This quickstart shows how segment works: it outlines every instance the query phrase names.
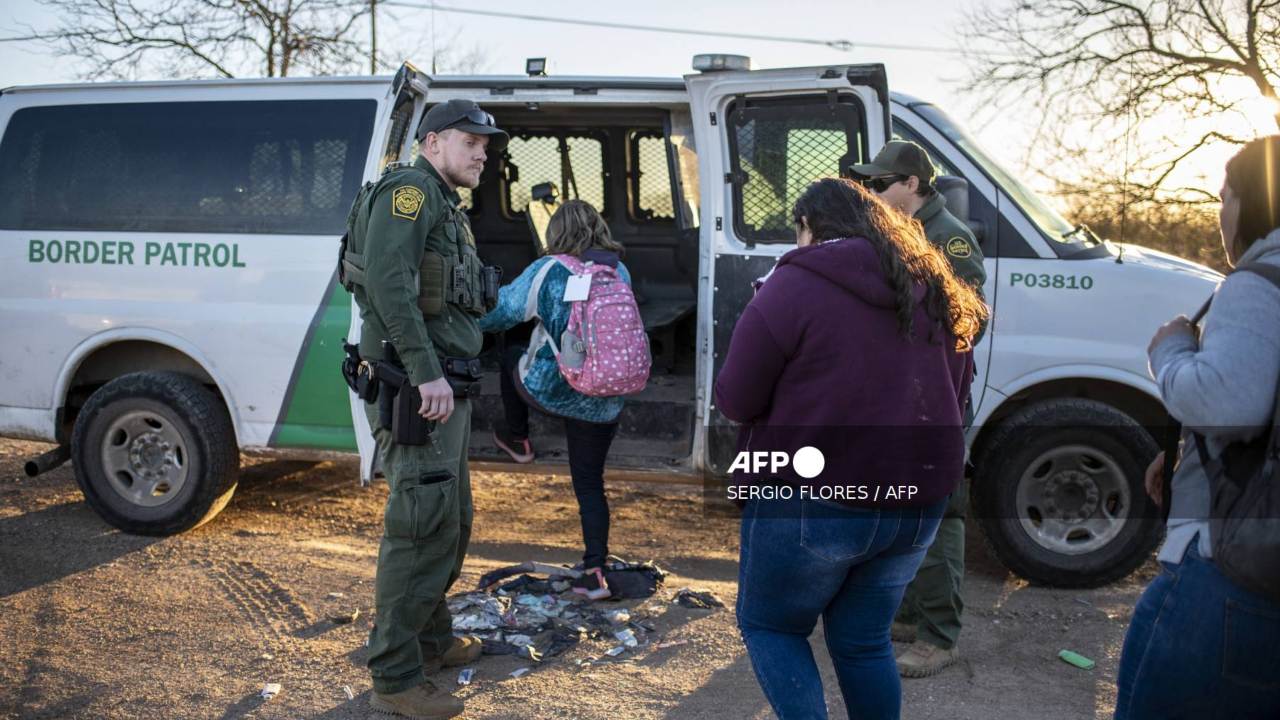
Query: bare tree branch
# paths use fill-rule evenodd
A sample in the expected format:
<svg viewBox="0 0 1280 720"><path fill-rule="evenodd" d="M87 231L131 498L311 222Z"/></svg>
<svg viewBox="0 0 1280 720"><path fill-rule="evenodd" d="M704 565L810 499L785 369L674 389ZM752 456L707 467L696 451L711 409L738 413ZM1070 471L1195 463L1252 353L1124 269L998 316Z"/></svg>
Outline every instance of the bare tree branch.
<svg viewBox="0 0 1280 720"><path fill-rule="evenodd" d="M354 71L368 56L367 45L356 36L360 24L369 14L369 4L360 0L93 0L39 0L59 17L58 26L37 33L41 41L59 55L82 61L83 77L133 79L148 69L175 76L196 77L233 77L241 75L283 76L299 71L322 74Z"/></svg>
<svg viewBox="0 0 1280 720"><path fill-rule="evenodd" d="M1119 191L1122 208L1133 202L1203 203L1217 196L1204 189L1180 187L1177 171L1204 153L1249 139L1227 129L1201 133L1198 141L1167 137L1168 142L1138 142L1124 168L1116 168L1115 153L1093 162L1097 146L1149 137L1157 119L1179 111L1187 120L1231 115L1239 125L1248 99L1239 95L1242 85L1222 82L1232 78L1247 79L1260 97L1275 100L1280 82L1280 0L996 0L968 14L963 30L970 47L1001 47L1007 52L999 55L973 54L968 57L969 77L964 87L989 102L1000 96L1030 97L1044 108L1048 132L1037 131L1037 138L1059 143L1057 149L1036 148L1076 166L1087 183L1064 182L1063 189L1072 192ZM1095 142L1094 148L1079 148L1069 139L1084 132ZM1280 129L1279 105L1268 130ZM1255 125L1254 133L1268 131Z"/></svg>

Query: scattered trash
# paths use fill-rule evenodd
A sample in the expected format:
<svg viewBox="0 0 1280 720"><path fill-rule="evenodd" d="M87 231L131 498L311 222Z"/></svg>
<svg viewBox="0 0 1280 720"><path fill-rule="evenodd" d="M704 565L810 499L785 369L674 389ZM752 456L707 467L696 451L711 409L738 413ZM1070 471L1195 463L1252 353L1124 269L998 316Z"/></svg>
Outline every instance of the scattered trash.
<svg viewBox="0 0 1280 720"><path fill-rule="evenodd" d="M266 683L260 693L260 697L268 701L281 692L282 686L278 683Z"/></svg>
<svg viewBox="0 0 1280 720"><path fill-rule="evenodd" d="M355 700L355 695L354 690L348 685L344 685L342 689L348 700Z"/></svg>
<svg viewBox="0 0 1280 720"><path fill-rule="evenodd" d="M328 598L335 599L340 599L345 597L345 593L339 592L328 592Z"/></svg>
<svg viewBox="0 0 1280 720"><path fill-rule="evenodd" d="M1095 607L1092 603L1087 600L1083 598L1078 597L1073 600L1076 602L1090 608L1094 608Z"/></svg>
<svg viewBox="0 0 1280 720"><path fill-rule="evenodd" d="M510 673L510 677L517 679L523 676L531 671L531 667L523 667L515 670Z"/></svg>
<svg viewBox="0 0 1280 720"><path fill-rule="evenodd" d="M554 657L562 653L580 642L586 633L586 629L580 626L569 628L563 628L554 632L546 644L542 654L544 658Z"/></svg>
<svg viewBox="0 0 1280 720"><path fill-rule="evenodd" d="M1078 668L1086 670L1091 670L1096 666L1093 660L1072 651L1063 649L1058 655L1060 659Z"/></svg>
<svg viewBox="0 0 1280 720"><path fill-rule="evenodd" d="M521 593L538 595L557 594L564 592L572 586L568 580L553 579L545 580L524 574L500 586L497 592L501 594L521 594Z"/></svg>
<svg viewBox="0 0 1280 720"><path fill-rule="evenodd" d="M519 653L520 649L513 645L504 641L490 638L482 638L482 654L487 655L511 655Z"/></svg>
<svg viewBox="0 0 1280 720"><path fill-rule="evenodd" d="M480 638L484 655L513 655L534 663L545 662L569 650L589 637L618 645L607 651L608 657L617 658L633 648L650 647L658 628L648 619L665 611L667 601L656 597L643 607L627 608L589 602L574 590L570 580L581 577L583 572L562 566L532 561L495 570L481 577L479 590L454 595L447 600L455 632L472 634ZM631 563L611 556L603 568L613 589L615 576L620 579L622 591L613 594L620 599L650 597L661 586L668 573L653 563ZM697 607L723 607L723 603L708 591L686 590ZM595 657L575 662L580 669L598 661ZM516 679L537 666L518 669L510 675Z"/></svg>
<svg viewBox="0 0 1280 720"><path fill-rule="evenodd" d="M697 590L687 587L678 590L673 602L687 608L703 609L724 608L724 603L709 590Z"/></svg>
<svg viewBox="0 0 1280 720"><path fill-rule="evenodd" d="M273 660L274 658L273 654L268 653L264 653L260 656L262 660Z"/></svg>
<svg viewBox="0 0 1280 720"><path fill-rule="evenodd" d="M460 673L457 680L457 684L461 686L466 686L471 683L474 672L474 668L465 668Z"/></svg>
<svg viewBox="0 0 1280 720"><path fill-rule="evenodd" d="M616 633L615 634L615 638L624 644L626 647L633 648L638 646L638 641L634 632L630 628Z"/></svg>
<svg viewBox="0 0 1280 720"><path fill-rule="evenodd" d="M542 662L542 654L533 644L520 646L519 654L520 656L535 662Z"/></svg>
<svg viewBox="0 0 1280 720"><path fill-rule="evenodd" d="M348 613L343 613L330 616L329 620L335 624L341 625L352 624L360 617L360 611L358 608Z"/></svg>
<svg viewBox="0 0 1280 720"><path fill-rule="evenodd" d="M668 573L651 561L640 563L626 561L611 555L603 569L607 586L612 597L618 599L635 599L651 597L663 585Z"/></svg>
<svg viewBox="0 0 1280 720"><path fill-rule="evenodd" d="M660 643L655 646L655 649L663 649L685 645L689 642L687 639L680 639L678 640L668 641Z"/></svg>

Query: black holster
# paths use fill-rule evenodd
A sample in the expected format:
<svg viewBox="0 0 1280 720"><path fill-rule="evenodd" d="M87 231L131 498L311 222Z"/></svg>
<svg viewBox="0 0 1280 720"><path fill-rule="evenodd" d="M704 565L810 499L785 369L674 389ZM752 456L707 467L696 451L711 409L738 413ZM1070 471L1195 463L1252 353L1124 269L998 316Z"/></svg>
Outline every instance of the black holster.
<svg viewBox="0 0 1280 720"><path fill-rule="evenodd" d="M373 363L375 375L383 386L379 400L379 420L382 428L389 430L395 444L419 446L428 444L436 423L419 415L421 404L421 395L411 382L393 346L389 342L383 341L386 361Z"/></svg>
<svg viewBox="0 0 1280 720"><path fill-rule="evenodd" d="M429 443L431 433L435 430L436 422L422 417L419 413L421 406L421 396L416 387L409 382L407 376L389 404L391 413L390 429L394 443L405 445L425 445Z"/></svg>
<svg viewBox="0 0 1280 720"><path fill-rule="evenodd" d="M367 403L377 402L379 396L381 383L377 380L375 366L361 358L357 345L347 343L344 337L343 346L346 355L342 362L341 371L344 379L351 390L362 400Z"/></svg>

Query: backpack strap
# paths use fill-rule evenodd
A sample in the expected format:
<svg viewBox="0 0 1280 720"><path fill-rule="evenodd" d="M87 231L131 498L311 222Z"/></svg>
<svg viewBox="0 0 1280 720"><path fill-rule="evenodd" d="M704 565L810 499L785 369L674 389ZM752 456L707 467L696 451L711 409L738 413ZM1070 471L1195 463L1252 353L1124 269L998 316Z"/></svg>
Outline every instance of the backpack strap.
<svg viewBox="0 0 1280 720"><path fill-rule="evenodd" d="M1278 386L1276 399L1273 404L1273 412L1268 434L1268 445L1265 457L1264 472L1269 472L1269 466L1278 459L1280 452L1280 386ZM1221 458L1212 458L1208 452L1206 439L1201 433L1192 432L1200 462L1210 480L1226 476L1226 469ZM1280 290L1280 266L1263 263L1253 263L1235 268L1231 274L1239 272L1247 272L1261 277ZM1212 302L1212 295L1197 313L1195 322L1202 318Z"/></svg>
<svg viewBox="0 0 1280 720"><path fill-rule="evenodd" d="M568 254L557 254L552 256L557 261L568 269L571 274L581 274L585 268L585 264L577 258Z"/></svg>

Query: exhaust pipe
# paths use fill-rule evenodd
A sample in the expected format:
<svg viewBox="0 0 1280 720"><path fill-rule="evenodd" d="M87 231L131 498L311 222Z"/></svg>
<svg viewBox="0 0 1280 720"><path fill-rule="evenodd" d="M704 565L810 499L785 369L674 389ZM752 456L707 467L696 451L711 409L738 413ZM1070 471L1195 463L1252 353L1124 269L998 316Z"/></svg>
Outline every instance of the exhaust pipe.
<svg viewBox="0 0 1280 720"><path fill-rule="evenodd" d="M71 455L69 445L60 445L54 449L40 455L33 459L26 462L24 466L24 471L28 477L35 477L40 474L55 469L69 460Z"/></svg>

